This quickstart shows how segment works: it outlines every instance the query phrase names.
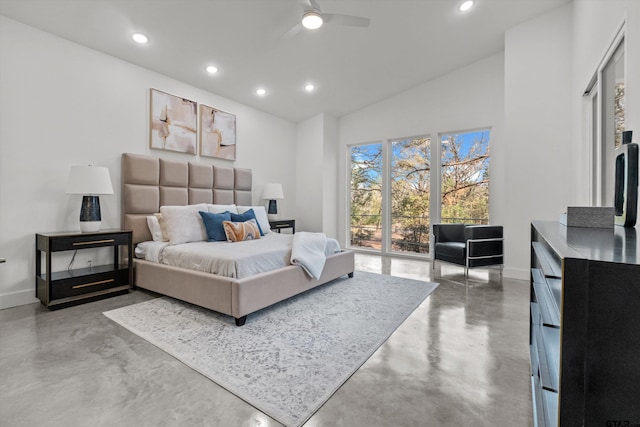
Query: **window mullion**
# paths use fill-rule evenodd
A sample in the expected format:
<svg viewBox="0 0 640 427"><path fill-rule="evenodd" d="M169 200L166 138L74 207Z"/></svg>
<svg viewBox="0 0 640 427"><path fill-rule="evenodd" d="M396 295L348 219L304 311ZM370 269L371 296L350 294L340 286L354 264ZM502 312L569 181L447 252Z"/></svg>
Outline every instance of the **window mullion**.
<svg viewBox="0 0 640 427"><path fill-rule="evenodd" d="M391 252L391 151L390 146L392 142L385 138L382 142L383 165L382 172L382 183L383 187L382 196L382 246L381 251L385 256Z"/></svg>

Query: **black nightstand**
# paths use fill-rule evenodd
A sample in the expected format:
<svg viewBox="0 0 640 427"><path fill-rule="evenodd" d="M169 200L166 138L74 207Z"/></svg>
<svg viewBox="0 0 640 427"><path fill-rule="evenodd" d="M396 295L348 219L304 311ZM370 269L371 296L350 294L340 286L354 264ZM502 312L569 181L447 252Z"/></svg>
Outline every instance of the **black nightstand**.
<svg viewBox="0 0 640 427"><path fill-rule="evenodd" d="M66 233L36 233L35 267L36 297L40 299L43 305L51 309L63 307L128 292L133 283L132 253L133 255L132 231L113 230L85 233L72 232ZM103 247L113 247L113 262L109 264L52 272L52 253L57 252L89 249ZM121 245L127 248L128 262L121 264L119 258L119 249ZM43 255L46 259L45 272L42 268Z"/></svg>
<svg viewBox="0 0 640 427"><path fill-rule="evenodd" d="M280 233L282 229L286 229L291 228L293 233L295 234L295 220L291 219L286 219L288 220L269 220L269 222L271 230L276 231Z"/></svg>

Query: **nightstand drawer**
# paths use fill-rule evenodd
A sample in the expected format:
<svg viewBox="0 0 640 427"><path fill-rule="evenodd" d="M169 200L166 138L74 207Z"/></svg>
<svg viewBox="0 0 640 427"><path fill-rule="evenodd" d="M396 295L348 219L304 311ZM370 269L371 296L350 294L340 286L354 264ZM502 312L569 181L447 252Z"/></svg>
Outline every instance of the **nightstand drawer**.
<svg viewBox="0 0 640 427"><path fill-rule="evenodd" d="M111 271L89 275L84 275L70 278L58 281L51 281L51 299L53 300L85 294L120 286L129 286L129 273L127 269L120 269L122 270Z"/></svg>
<svg viewBox="0 0 640 427"><path fill-rule="evenodd" d="M88 235L76 235L64 238L55 239L51 241L51 251L60 251L81 249L107 246L126 245L128 244L129 239L128 235L120 233L118 234L112 234Z"/></svg>

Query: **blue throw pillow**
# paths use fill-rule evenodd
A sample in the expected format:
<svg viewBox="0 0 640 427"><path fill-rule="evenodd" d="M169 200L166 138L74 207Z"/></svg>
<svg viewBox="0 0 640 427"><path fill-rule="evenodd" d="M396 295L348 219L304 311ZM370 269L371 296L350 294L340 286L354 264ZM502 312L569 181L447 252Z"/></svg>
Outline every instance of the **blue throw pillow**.
<svg viewBox="0 0 640 427"><path fill-rule="evenodd" d="M217 214L201 211L199 211L204 223L208 237L208 241L225 241L227 240L223 225L223 221L231 221L231 214L227 211L223 213L217 213Z"/></svg>
<svg viewBox="0 0 640 427"><path fill-rule="evenodd" d="M253 209L248 209L248 210L241 214L239 214L231 213L231 221L234 222L244 222L252 219L256 220L257 225L261 236L265 236L256 217Z"/></svg>

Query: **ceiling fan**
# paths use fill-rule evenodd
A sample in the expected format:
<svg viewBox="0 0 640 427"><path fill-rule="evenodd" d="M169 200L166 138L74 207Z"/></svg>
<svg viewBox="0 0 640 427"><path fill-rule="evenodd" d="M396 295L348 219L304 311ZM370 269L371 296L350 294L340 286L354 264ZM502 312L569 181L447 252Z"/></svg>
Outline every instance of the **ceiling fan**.
<svg viewBox="0 0 640 427"><path fill-rule="evenodd" d="M315 0L303 0L304 8L301 21L295 25L285 33L284 37L289 37L294 35L304 28L311 30L319 29L323 24L348 26L365 28L369 26L371 21L369 18L343 14L322 13L320 7Z"/></svg>

